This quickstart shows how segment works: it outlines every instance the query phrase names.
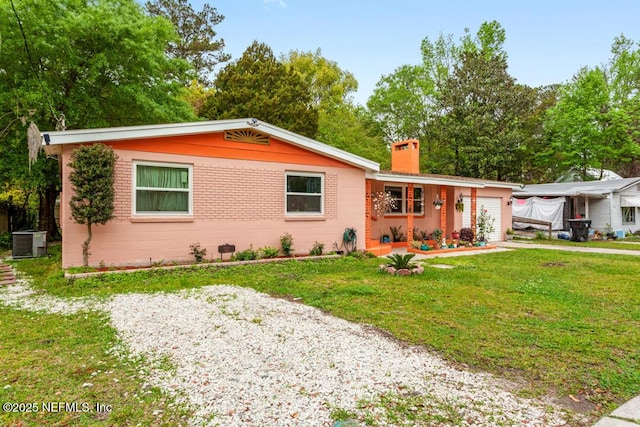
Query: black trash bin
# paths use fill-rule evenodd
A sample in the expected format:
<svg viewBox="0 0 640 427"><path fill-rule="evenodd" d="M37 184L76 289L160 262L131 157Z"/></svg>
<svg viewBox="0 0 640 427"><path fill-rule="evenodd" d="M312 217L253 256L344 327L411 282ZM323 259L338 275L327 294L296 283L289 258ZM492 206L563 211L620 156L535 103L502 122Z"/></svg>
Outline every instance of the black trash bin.
<svg viewBox="0 0 640 427"><path fill-rule="evenodd" d="M580 242L584 242L588 241L589 237L589 231L591 224L591 219L571 219L568 220L571 231L571 241Z"/></svg>

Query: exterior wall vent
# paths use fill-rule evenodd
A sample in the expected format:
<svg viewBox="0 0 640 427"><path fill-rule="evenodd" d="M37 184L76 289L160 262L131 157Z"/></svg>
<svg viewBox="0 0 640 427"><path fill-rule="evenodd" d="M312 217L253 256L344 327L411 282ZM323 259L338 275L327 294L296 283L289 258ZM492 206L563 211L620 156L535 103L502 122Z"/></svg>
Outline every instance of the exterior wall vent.
<svg viewBox="0 0 640 427"><path fill-rule="evenodd" d="M240 142L258 144L265 145L269 145L270 141L270 136L262 134L250 129L242 129L240 130L233 130L224 132L224 139L228 141Z"/></svg>

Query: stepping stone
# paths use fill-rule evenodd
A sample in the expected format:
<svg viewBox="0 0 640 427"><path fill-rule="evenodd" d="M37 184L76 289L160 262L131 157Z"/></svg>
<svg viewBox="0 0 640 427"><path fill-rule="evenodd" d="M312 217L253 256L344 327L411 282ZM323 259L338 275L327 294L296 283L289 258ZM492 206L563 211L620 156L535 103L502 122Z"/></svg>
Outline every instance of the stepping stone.
<svg viewBox="0 0 640 427"><path fill-rule="evenodd" d="M8 279L0 280L0 286L2 286L11 285L16 283L16 279L14 278L12 279Z"/></svg>

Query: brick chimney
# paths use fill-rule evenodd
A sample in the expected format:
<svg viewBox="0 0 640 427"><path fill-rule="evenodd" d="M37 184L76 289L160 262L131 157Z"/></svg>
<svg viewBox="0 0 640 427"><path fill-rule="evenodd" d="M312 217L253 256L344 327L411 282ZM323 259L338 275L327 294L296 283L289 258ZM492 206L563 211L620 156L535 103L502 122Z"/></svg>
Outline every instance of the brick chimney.
<svg viewBox="0 0 640 427"><path fill-rule="evenodd" d="M415 139L408 140L392 143L391 150L391 170L395 172L418 174L420 173L419 166L419 141Z"/></svg>

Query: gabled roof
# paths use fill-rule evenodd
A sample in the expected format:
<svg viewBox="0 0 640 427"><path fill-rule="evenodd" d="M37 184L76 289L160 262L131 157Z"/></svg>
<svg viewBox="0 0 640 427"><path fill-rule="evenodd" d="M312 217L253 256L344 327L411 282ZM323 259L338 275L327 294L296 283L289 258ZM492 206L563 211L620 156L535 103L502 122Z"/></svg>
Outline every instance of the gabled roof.
<svg viewBox="0 0 640 427"><path fill-rule="evenodd" d="M514 190L514 197L546 196L550 197L573 196L604 197L610 193L624 190L634 185L640 184L640 176L633 178L626 178L603 181L573 182L526 185L523 189Z"/></svg>
<svg viewBox="0 0 640 427"><path fill-rule="evenodd" d="M150 138L203 134L243 129L256 129L260 132L305 149L374 173L379 171L379 164L375 162L270 124L251 118L209 121L171 124L163 124L121 127L88 129L48 132L41 132L42 143L48 153L56 153L55 147L70 144L109 142Z"/></svg>
<svg viewBox="0 0 640 427"><path fill-rule="evenodd" d="M522 184L465 177L457 176L433 174L414 174L387 170L383 170L376 174L373 178L380 181L390 182L410 183L428 185L439 185L454 186L470 188L506 188L515 190L522 188Z"/></svg>

